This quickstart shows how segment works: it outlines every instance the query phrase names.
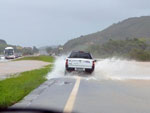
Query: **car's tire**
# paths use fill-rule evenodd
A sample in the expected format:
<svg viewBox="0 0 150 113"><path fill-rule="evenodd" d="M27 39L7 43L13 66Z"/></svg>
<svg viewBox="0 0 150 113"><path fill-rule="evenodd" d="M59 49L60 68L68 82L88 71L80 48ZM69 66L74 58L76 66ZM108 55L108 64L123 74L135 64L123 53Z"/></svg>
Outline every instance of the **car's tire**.
<svg viewBox="0 0 150 113"><path fill-rule="evenodd" d="M69 72L65 70L64 75L66 76L68 73Z"/></svg>
<svg viewBox="0 0 150 113"><path fill-rule="evenodd" d="M90 71L92 72L85 72L88 74L92 74L94 72Z"/></svg>
<svg viewBox="0 0 150 113"><path fill-rule="evenodd" d="M84 71L88 74L92 74L94 70L92 69L87 69Z"/></svg>
<svg viewBox="0 0 150 113"><path fill-rule="evenodd" d="M65 70L65 73L63 74L67 75L72 72L68 70Z"/></svg>

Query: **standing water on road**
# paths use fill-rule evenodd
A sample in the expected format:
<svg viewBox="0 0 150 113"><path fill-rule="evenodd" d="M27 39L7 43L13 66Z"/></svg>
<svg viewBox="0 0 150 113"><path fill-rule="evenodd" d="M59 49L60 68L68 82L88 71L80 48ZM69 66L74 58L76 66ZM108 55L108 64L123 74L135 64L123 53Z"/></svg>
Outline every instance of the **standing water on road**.
<svg viewBox="0 0 150 113"><path fill-rule="evenodd" d="M113 58L111 59L104 59L97 62L96 62L95 66L96 65L95 71L93 73L90 77L85 77L88 81L88 79L105 80L122 80L133 79L150 80L150 71L149 66L150 68L150 62L140 62L134 61L122 60ZM65 77L65 60L66 56L62 56L57 58L55 63L54 68L52 72L48 74L47 78L49 79L56 78ZM66 76L73 76L70 74ZM84 76L83 74L82 78Z"/></svg>
<svg viewBox="0 0 150 113"><path fill-rule="evenodd" d="M150 62L140 62L134 61L122 60L111 58L113 59L105 59L100 61L96 63L96 68L94 74L94 76L98 79L107 79L118 80L135 79L150 80L150 72L149 68L150 66Z"/></svg>

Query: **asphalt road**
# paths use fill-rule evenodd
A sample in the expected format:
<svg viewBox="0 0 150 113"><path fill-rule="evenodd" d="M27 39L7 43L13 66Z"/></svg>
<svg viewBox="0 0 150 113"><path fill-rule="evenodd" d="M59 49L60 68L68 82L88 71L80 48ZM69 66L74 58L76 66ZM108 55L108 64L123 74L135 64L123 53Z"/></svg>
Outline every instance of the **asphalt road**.
<svg viewBox="0 0 150 113"><path fill-rule="evenodd" d="M39 108L54 109L62 111L67 111L71 112L74 111L78 113L149 113L150 111L150 81L138 80L126 80L122 81L104 80L99 81L93 80L87 80L81 77L71 77L67 78L62 78L52 79L46 82L26 97L25 96L24 100L13 106L22 107L34 107Z"/></svg>

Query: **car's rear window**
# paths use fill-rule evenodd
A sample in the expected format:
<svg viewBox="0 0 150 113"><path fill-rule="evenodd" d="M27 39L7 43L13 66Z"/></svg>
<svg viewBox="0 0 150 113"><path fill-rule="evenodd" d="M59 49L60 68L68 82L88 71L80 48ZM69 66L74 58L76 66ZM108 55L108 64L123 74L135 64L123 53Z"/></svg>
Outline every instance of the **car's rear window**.
<svg viewBox="0 0 150 113"><path fill-rule="evenodd" d="M70 56L68 57L71 58L81 58L88 59L92 59L91 55L89 53L79 52L72 52Z"/></svg>

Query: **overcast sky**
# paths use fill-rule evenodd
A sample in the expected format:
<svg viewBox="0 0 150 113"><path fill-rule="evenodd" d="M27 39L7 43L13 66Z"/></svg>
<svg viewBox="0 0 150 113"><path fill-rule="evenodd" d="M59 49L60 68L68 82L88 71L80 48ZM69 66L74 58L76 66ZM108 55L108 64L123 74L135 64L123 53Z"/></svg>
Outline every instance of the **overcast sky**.
<svg viewBox="0 0 150 113"><path fill-rule="evenodd" d="M0 39L5 39L9 44L13 44L25 46L32 46L34 45L40 47L40 46L64 44L67 40L78 37L82 35L88 34L102 30L112 24L118 22L122 20L130 17L134 17L150 15L150 0L0 0Z"/></svg>

